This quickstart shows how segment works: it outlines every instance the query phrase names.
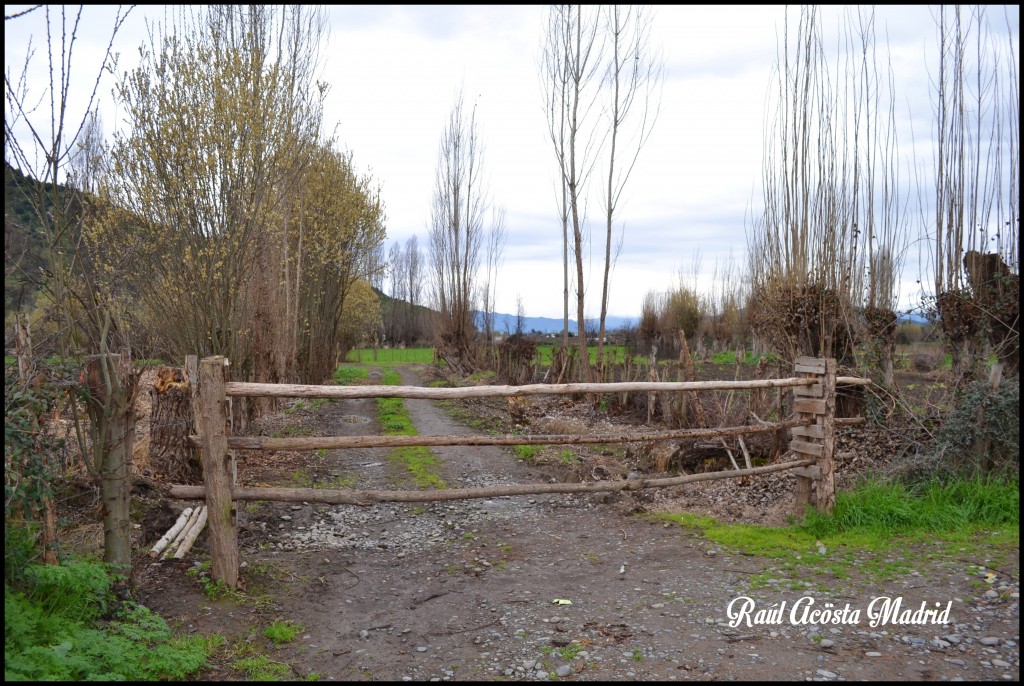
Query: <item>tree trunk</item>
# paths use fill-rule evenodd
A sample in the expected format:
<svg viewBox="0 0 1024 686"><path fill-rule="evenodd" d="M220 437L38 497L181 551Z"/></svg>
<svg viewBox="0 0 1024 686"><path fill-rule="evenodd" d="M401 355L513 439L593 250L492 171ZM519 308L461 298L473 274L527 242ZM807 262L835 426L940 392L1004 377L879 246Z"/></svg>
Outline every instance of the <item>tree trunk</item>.
<svg viewBox="0 0 1024 686"><path fill-rule="evenodd" d="M127 569L131 568L130 509L131 479L131 466L135 429L135 402L138 386L139 372L132 370L130 354L126 348L119 354L89 356L85 375L90 395L88 407L93 427L93 452L100 483L103 506L104 546L104 561Z"/></svg>
<svg viewBox="0 0 1024 686"><path fill-rule="evenodd" d="M151 415L149 453L150 462L156 472L171 481L186 483L198 483L201 479L201 470L197 454L189 441L189 436L196 433L193 414L191 388L182 370L166 367L159 370L157 380L150 392L152 410Z"/></svg>

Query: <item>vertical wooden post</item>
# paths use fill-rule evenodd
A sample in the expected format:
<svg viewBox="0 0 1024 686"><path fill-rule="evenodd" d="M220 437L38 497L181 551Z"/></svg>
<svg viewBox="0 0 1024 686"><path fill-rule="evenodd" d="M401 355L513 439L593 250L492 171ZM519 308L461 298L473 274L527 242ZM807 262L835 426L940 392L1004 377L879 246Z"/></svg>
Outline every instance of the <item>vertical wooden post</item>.
<svg viewBox="0 0 1024 686"><path fill-rule="evenodd" d="M225 381L225 359L222 355L202 358L199 364L195 403L195 423L202 440L202 463L205 488L213 578L222 580L229 588L237 587L239 567L239 557L231 488L232 484L232 470L227 449L227 401Z"/></svg>
<svg viewBox="0 0 1024 686"><path fill-rule="evenodd" d="M835 420L837 381L837 361L833 358L826 358L825 363L825 372L822 378L823 396L825 403L825 412L818 420L823 429L822 444L823 450L817 461L820 475L817 485L817 501L816 506L819 511L831 514L835 505L835 488L834 465L835 441Z"/></svg>
<svg viewBox="0 0 1024 686"><path fill-rule="evenodd" d="M794 470L797 478L796 497L794 508L794 515L800 518L811 503L811 483L815 486L814 506L820 511L831 513L835 503L834 466L836 387L837 364L834 358L823 359L802 357L796 359L795 372L798 376L818 379L818 384L794 388L793 409L800 418L813 420L812 424L805 427L795 427L791 430L793 438L790 444L790 451L816 459L816 465Z"/></svg>

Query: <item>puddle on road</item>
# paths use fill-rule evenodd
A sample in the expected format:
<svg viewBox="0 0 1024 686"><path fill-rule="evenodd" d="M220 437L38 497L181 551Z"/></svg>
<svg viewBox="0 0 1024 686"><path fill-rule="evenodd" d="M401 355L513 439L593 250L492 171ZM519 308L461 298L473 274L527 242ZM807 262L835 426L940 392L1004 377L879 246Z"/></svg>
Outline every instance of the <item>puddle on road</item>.
<svg viewBox="0 0 1024 686"><path fill-rule="evenodd" d="M370 419L366 417L358 415L343 415L339 417L340 422L351 424L362 424L369 423Z"/></svg>

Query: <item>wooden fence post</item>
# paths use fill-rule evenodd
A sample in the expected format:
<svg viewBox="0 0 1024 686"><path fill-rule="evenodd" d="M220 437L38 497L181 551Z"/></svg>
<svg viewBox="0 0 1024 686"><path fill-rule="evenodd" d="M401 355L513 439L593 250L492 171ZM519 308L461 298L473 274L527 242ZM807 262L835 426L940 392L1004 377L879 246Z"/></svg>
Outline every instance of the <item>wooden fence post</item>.
<svg viewBox="0 0 1024 686"><path fill-rule="evenodd" d="M239 557L232 494L232 468L227 448L227 398L225 388L225 359L222 355L203 358L199 364L195 403L195 423L202 439L202 451L201 455L208 517L212 578L221 580L232 589L237 587L239 567Z"/></svg>
<svg viewBox="0 0 1024 686"><path fill-rule="evenodd" d="M800 418L813 420L813 425L791 428L793 438L790 444L790 451L815 458L816 465L793 470L797 479L794 515L801 518L811 503L812 482L815 486L816 496L813 503L820 512L831 513L835 503L834 465L837 362L832 358L825 359L802 357L795 361L795 372L802 377L819 379L819 383L803 387L794 387L794 410Z"/></svg>

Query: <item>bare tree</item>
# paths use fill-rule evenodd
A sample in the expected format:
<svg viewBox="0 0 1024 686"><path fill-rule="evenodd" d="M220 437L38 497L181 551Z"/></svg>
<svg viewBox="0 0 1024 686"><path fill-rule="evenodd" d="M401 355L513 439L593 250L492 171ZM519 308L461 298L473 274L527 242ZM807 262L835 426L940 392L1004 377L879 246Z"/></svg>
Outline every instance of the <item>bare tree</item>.
<svg viewBox="0 0 1024 686"><path fill-rule="evenodd" d="M434 303L440 318L436 332L438 354L459 372L470 372L475 366L475 355L472 345L474 328L473 317L475 286L480 264L480 249L485 237L484 218L488 205L482 174L483 151L479 138L474 111L466 118L462 93L457 97L440 142L430 225L430 248Z"/></svg>
<svg viewBox="0 0 1024 686"><path fill-rule="evenodd" d="M596 163L600 140L596 124L597 114L593 107L599 94L603 50L600 40L600 20L593 8L558 4L550 9L543 51L542 83L544 87L549 129L563 190L561 209L563 232L563 259L568 262L568 230L571 218L573 252L575 259L576 304L580 368L586 376L590 377L584 317L585 287L583 261L586 183ZM568 315L566 310L563 343L567 342ZM568 277L564 281L567 295Z"/></svg>
<svg viewBox="0 0 1024 686"><path fill-rule="evenodd" d="M406 241L404 263L406 270L406 292L408 296L408 315L407 320L408 332L407 344L413 344L422 337L422 324L420 320L419 308L422 304L423 278L423 256L418 244L418 237L414 234Z"/></svg>
<svg viewBox="0 0 1024 686"><path fill-rule="evenodd" d="M486 341L489 345L493 338L494 328L494 312L497 287L497 275L501 265L507 238L504 208L495 208L492 213L491 227L487 234L485 268L485 280L481 290L481 317Z"/></svg>
<svg viewBox="0 0 1024 686"><path fill-rule="evenodd" d="M524 334L526 314L521 294L517 294L516 305L515 332L516 337L520 337Z"/></svg>
<svg viewBox="0 0 1024 686"><path fill-rule="evenodd" d="M650 137L661 104L653 102L656 91L660 91L664 70L662 57L650 48L651 9L640 6L613 6L603 7L611 54L604 78L604 86L607 92L610 142L608 150L607 185L604 207L606 231L597 356L598 365L602 365L609 294L609 275L615 260L612 254L613 226L622 193L643 147ZM627 125L634 116L637 120L631 130L626 130Z"/></svg>

